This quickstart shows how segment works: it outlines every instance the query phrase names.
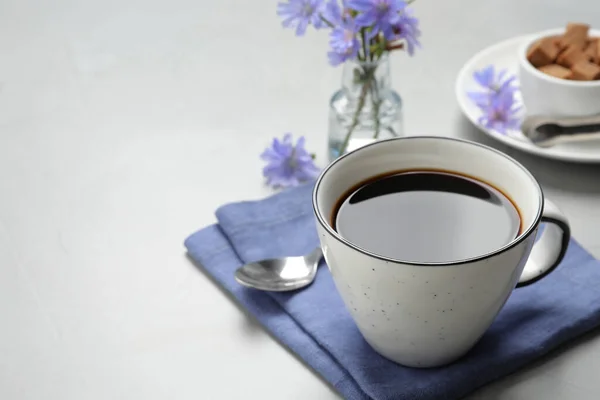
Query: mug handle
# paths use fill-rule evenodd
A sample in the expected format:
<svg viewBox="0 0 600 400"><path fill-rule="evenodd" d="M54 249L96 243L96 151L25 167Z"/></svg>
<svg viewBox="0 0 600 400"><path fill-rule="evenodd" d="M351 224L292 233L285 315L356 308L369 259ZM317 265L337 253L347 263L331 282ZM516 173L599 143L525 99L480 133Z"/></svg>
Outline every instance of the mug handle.
<svg viewBox="0 0 600 400"><path fill-rule="evenodd" d="M544 206L541 221L548 223L545 227L540 237L535 243L516 287L522 287L533 283L543 278L555 269L562 260L566 252L571 237L570 226L568 220L555 204L544 198Z"/></svg>

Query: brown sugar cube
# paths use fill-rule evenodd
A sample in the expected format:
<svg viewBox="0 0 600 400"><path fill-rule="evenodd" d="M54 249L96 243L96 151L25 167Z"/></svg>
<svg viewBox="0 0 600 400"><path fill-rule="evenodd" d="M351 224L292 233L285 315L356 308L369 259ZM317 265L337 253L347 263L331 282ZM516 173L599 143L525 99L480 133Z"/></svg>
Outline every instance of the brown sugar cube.
<svg viewBox="0 0 600 400"><path fill-rule="evenodd" d="M560 53L556 61L556 63L560 65L565 67L570 68L575 64L581 61L588 61L588 58L585 53L581 50L572 46L568 46L564 51Z"/></svg>
<svg viewBox="0 0 600 400"><path fill-rule="evenodd" d="M597 52L597 45L596 40L588 40L587 44L584 50L585 55L587 56L589 61L594 62L596 62Z"/></svg>
<svg viewBox="0 0 600 400"><path fill-rule="evenodd" d="M592 55L590 54L595 53L592 60L591 61L596 63L600 65L600 38L591 38L589 42L588 46L586 49L586 54Z"/></svg>
<svg viewBox="0 0 600 400"><path fill-rule="evenodd" d="M562 41L563 36L562 35L560 36L552 36L551 38L556 47L559 49L559 52L565 49L566 47L567 46L563 44Z"/></svg>
<svg viewBox="0 0 600 400"><path fill-rule="evenodd" d="M573 66L572 69L573 75L573 79L578 80L586 81L595 80L600 78L600 66L599 66L588 61L581 61Z"/></svg>
<svg viewBox="0 0 600 400"><path fill-rule="evenodd" d="M559 52L558 48L553 42L552 38L545 38L533 44L529 49L527 53L527 58L532 65L538 68L545 65L552 64L555 60Z"/></svg>
<svg viewBox="0 0 600 400"><path fill-rule="evenodd" d="M586 44L587 39L590 26L586 24L578 23L569 23L563 36L561 40L561 47L572 46L581 50L583 50Z"/></svg>
<svg viewBox="0 0 600 400"><path fill-rule="evenodd" d="M572 76L572 71L564 67L557 64L551 64L539 68L540 71L546 74L557 78L564 79L570 79Z"/></svg>

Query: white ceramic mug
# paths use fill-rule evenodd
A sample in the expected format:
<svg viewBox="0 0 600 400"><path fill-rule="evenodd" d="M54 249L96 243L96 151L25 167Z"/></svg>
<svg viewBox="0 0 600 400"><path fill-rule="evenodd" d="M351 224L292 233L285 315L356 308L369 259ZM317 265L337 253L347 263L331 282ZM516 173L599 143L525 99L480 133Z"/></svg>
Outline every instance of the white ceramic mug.
<svg viewBox="0 0 600 400"><path fill-rule="evenodd" d="M600 114L600 80L592 81L581 81L562 79L551 76L537 70L527 59L527 51L534 43L543 38L562 35L566 29L560 28L544 31L533 35L523 42L519 49L518 57L519 61L519 85L524 104L528 115L537 115L571 117L579 117ZM590 30L589 35L593 37L600 37L600 30Z"/></svg>
<svg viewBox="0 0 600 400"><path fill-rule="evenodd" d="M408 137L380 141L360 148L337 159L322 172L314 187L313 204L321 246L337 289L365 340L381 355L403 365L414 367L434 367L452 362L470 350L491 324L515 287L531 283L551 272L563 258L570 238L569 224L559 210L544 198L542 190L535 178L519 163L505 154L484 145L458 139L439 137ZM337 202L352 187L374 176L396 171L417 170L421 168L453 171L490 183L510 197L520 211L522 231L517 238L494 251L468 260L439 263L407 262L374 254L351 243L332 228L331 219ZM548 222L539 240L534 244L540 222ZM461 235L458 225L456 235Z"/></svg>

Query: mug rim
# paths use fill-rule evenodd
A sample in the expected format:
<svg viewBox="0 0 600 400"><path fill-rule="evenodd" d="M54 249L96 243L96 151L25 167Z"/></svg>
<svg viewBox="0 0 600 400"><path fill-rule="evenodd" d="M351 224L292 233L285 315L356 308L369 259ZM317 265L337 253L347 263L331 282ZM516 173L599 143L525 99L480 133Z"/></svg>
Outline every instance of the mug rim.
<svg viewBox="0 0 600 400"><path fill-rule="evenodd" d="M527 239L539 224L543 214L544 196L541 186L533 174L518 161L504 153L496 149L486 145L465 139L459 138L440 136L412 136L408 137L398 137L380 140L363 146L353 150L339 157L323 169L317 179L312 192L312 200L313 212L319 224L335 239L341 243L367 256L391 263L427 267L437 267L457 265L461 265L480 261L503 253L515 247ZM514 164L534 182L538 193L538 202L537 213L533 221L524 231L524 232L500 248L484 254L460 260L437 262L430 262L408 261L377 254L362 248L353 243L342 236L326 221L322 214L317 201L317 195L324 176L337 164L342 160L360 151L370 147L381 145L390 142L400 140L422 140L422 139L460 142L461 143L478 147L483 150L487 150L503 157Z"/></svg>

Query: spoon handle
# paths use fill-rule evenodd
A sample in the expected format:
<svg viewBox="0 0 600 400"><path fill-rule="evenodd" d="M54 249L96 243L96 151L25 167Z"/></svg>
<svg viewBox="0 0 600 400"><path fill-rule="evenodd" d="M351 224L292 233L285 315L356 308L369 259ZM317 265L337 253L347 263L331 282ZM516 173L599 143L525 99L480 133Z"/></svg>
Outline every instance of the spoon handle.
<svg viewBox="0 0 600 400"><path fill-rule="evenodd" d="M565 118L542 116L533 116L526 118L522 125L522 130L525 136L534 144L540 147L549 147L561 143L589 141L600 139L600 115L585 117L573 117Z"/></svg>
<svg viewBox="0 0 600 400"><path fill-rule="evenodd" d="M600 133L600 123L592 123L594 124L576 125L570 126L568 125L562 126L562 134L565 135L588 134L593 134Z"/></svg>
<svg viewBox="0 0 600 400"><path fill-rule="evenodd" d="M555 123L566 128L574 127L595 126L600 125L600 115L592 115L594 116L582 117L572 117L558 118L554 120L554 124Z"/></svg>

